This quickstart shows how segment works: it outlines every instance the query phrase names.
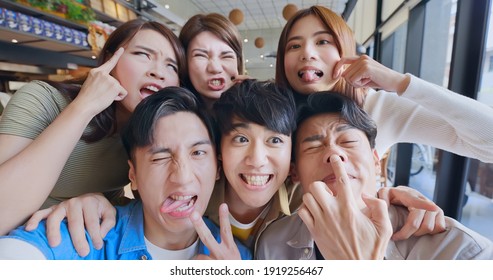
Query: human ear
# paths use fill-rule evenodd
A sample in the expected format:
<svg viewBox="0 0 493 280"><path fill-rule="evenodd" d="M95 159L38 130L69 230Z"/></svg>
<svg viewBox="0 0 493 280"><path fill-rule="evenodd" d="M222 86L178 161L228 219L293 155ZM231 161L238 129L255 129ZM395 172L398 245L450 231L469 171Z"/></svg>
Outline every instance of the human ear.
<svg viewBox="0 0 493 280"><path fill-rule="evenodd" d="M133 191L137 190L137 188L136 173L134 165L131 160L128 160L129 168L129 172L128 176L130 180L131 184L131 190Z"/></svg>
<svg viewBox="0 0 493 280"><path fill-rule="evenodd" d="M290 173L291 179L293 183L299 183L299 177L296 169L296 165L293 163L291 163L290 166Z"/></svg>

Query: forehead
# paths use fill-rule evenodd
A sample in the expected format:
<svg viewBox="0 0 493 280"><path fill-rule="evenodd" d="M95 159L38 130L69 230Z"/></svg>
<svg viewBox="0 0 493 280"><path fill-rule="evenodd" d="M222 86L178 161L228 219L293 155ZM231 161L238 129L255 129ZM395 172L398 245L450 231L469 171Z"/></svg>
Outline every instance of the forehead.
<svg viewBox="0 0 493 280"><path fill-rule="evenodd" d="M195 142L207 140L210 142L210 137L207 129L205 125L199 117L193 113L187 112L178 112L167 116L161 117L157 122L154 132L154 138L153 140L154 144L168 146L167 148L171 148L176 145L183 145L190 146Z"/></svg>
<svg viewBox="0 0 493 280"><path fill-rule="evenodd" d="M164 35L159 32L155 30L149 29L143 29L138 31L135 35L127 44L130 48L137 45L155 49L163 50L167 52L174 52L170 42Z"/></svg>
<svg viewBox="0 0 493 280"><path fill-rule="evenodd" d="M322 114L318 114L314 116L308 118L303 121L300 125L297 132L298 137L308 134L315 133L321 130L327 131L326 130L334 131L335 132L340 126L347 125L346 121L340 118L340 115L335 113L326 113Z"/></svg>
<svg viewBox="0 0 493 280"><path fill-rule="evenodd" d="M221 46L232 50L232 48L224 41L219 37L209 31L202 31L193 38L189 45L189 49L202 48L206 49L210 46L216 46L214 47Z"/></svg>
<svg viewBox="0 0 493 280"><path fill-rule="evenodd" d="M298 36L309 35L315 30L316 31L329 31L329 30L323 23L319 18L314 15L308 15L297 20L293 25L289 33L288 37L294 36Z"/></svg>

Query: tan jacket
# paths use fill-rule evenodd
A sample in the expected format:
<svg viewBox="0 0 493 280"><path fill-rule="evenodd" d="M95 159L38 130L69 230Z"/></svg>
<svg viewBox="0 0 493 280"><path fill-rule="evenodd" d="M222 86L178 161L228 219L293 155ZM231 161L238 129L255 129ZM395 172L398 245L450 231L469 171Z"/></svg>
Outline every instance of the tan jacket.
<svg viewBox="0 0 493 280"><path fill-rule="evenodd" d="M455 220L451 218L446 217L446 221L447 231L438 234L415 237L414 236L402 241L390 241L386 253L385 259L390 260L424 260L439 259L443 260L466 259L493 259L493 243L488 239L469 229ZM309 231L297 214L294 214L288 217L284 217L268 227L258 241L258 247L254 257L257 259L268 259L272 260L287 259L298 259L302 260L311 259L315 259L314 243ZM389 206L389 211L390 217L394 228L394 232L403 225L407 216L407 210L400 207Z"/></svg>
<svg viewBox="0 0 493 280"><path fill-rule="evenodd" d="M256 227L253 231L252 238L248 240L246 245L254 252L256 251L258 240L261 235L267 227L271 223L282 217L291 215L292 209L297 209L299 206L301 201L302 193L301 187L298 188L298 185L292 184L290 180L286 180L285 184L281 185L269 204L270 204L270 208L262 222L256 225ZM222 174L220 179L216 183L204 216L208 218L218 225L219 225L219 215L218 213L219 205L224 202L226 183L224 175Z"/></svg>

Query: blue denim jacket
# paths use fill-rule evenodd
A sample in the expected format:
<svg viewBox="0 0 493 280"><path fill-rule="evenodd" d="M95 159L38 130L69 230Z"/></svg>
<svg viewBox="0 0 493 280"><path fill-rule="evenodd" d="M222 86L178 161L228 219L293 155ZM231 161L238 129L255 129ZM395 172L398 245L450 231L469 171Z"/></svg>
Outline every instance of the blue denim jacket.
<svg viewBox="0 0 493 280"><path fill-rule="evenodd" d="M86 230L86 237L89 242L91 250L89 254L85 257L80 257L73 246L68 230L68 225L65 219L60 226L62 240L60 245L54 248L49 247L46 235L46 226L45 221L41 222L36 230L29 232L25 231L23 226L16 229L6 236L0 238L16 238L27 242L35 246L44 254L47 259L96 260L143 260L152 259L146 247L144 237L144 225L142 205L141 200L135 200L125 206L121 207L117 207L117 219L115 227L109 231L104 240L104 245L102 249L98 250L93 248L91 240ZM203 219L217 241L220 242L220 230L215 224L206 218ZM241 255L242 259L252 259L251 253L247 247L235 240ZM199 241L199 254L211 255L209 251L203 243Z"/></svg>

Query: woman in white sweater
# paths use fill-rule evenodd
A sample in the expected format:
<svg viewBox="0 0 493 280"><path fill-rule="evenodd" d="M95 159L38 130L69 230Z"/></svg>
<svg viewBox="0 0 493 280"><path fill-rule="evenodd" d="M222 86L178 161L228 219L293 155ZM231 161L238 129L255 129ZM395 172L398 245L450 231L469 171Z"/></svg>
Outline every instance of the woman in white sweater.
<svg viewBox="0 0 493 280"><path fill-rule="evenodd" d="M358 102L377 124L379 132L376 141L376 148L380 156L394 144L404 142L419 143L450 151L460 155L475 158L485 162L493 162L493 109L481 103L420 79L410 74L399 73L382 65L365 55L358 57L355 52L355 42L352 31L341 17L329 9L321 6L312 6L297 13L286 24L280 37L277 54L276 81L280 86L289 88L296 92L297 99L302 100L309 94L314 92L330 90L346 94Z"/></svg>

